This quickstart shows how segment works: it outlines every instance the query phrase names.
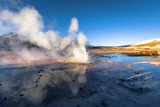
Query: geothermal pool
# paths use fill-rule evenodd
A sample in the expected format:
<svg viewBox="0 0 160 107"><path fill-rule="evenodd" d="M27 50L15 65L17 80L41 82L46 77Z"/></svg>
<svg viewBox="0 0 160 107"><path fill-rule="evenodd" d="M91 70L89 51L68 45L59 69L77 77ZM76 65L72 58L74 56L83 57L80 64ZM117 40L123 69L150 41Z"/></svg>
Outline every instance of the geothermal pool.
<svg viewBox="0 0 160 107"><path fill-rule="evenodd" d="M92 63L87 64L69 63L48 63L47 61L31 64L6 64L0 63L0 107L41 107L45 106L52 107L99 107L108 106L115 107L140 106L144 106L148 107L155 106L160 106L159 99L160 101L160 73L159 69L160 59L158 58L153 58L133 56L128 56L124 54L114 53L104 53L92 57L93 60Z"/></svg>

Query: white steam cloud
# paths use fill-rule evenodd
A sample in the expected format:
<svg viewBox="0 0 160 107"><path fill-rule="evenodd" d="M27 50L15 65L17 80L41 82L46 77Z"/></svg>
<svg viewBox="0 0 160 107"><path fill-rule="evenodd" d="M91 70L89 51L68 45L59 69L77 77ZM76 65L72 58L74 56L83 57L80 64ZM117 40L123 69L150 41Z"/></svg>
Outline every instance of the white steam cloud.
<svg viewBox="0 0 160 107"><path fill-rule="evenodd" d="M68 32L71 33L78 32L78 26L79 28L78 21L76 18L72 18L70 27L69 28Z"/></svg>
<svg viewBox="0 0 160 107"><path fill-rule="evenodd" d="M78 21L75 17L71 19L71 24L68 31L70 35L66 36L60 36L58 31L49 30L45 32L43 32L44 25L43 24L42 18L38 11L33 8L29 7L25 7L18 12L14 12L7 10L1 11L0 14L0 29L7 29L8 31L12 30L17 32L19 35L23 36L29 40L30 42L35 44L42 48L47 49L45 51L35 50L22 49L22 51L18 51L17 54L22 60L29 60L30 57L32 62L32 60L37 60L45 58L59 59L66 60L73 62L78 62L87 63L88 61L88 53L86 52L86 48L85 48L87 40L86 36L81 32L78 32Z"/></svg>

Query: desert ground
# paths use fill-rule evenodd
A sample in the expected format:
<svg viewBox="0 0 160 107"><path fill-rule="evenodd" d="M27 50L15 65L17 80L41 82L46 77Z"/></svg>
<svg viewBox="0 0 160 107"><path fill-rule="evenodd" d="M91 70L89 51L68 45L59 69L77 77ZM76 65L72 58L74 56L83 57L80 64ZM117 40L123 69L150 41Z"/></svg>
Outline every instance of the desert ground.
<svg viewBox="0 0 160 107"><path fill-rule="evenodd" d="M102 106L111 107L136 107L134 106L143 107L160 106L159 104L160 94L159 90L160 86L159 80L160 72L159 73L160 65L160 59L156 56L129 55L139 52L136 50L130 51L126 50L111 48L109 49L105 48L105 50L101 48L91 48L87 50L90 51L90 59L92 59L90 63L71 63L63 61L58 61L46 60L35 62L26 63L20 64L15 63L9 64L4 65L2 60L1 60L0 73L0 103L1 107L66 107L104 107ZM1 51L0 53L1 59L5 56L12 56L13 53L9 51Z"/></svg>

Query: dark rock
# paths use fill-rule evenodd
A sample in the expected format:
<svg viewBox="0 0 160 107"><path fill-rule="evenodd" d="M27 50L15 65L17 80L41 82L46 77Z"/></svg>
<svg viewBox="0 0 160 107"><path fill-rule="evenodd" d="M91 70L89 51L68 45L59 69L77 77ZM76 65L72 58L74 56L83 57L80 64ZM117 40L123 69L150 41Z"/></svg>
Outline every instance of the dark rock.
<svg viewBox="0 0 160 107"><path fill-rule="evenodd" d="M24 96L24 94L20 94L19 96Z"/></svg>
<svg viewBox="0 0 160 107"><path fill-rule="evenodd" d="M80 90L83 91L83 88L81 86Z"/></svg>
<svg viewBox="0 0 160 107"><path fill-rule="evenodd" d="M101 102L101 105L105 106L105 101L103 99Z"/></svg>
<svg viewBox="0 0 160 107"><path fill-rule="evenodd" d="M5 98L4 96L3 100L7 100L6 96Z"/></svg>
<svg viewBox="0 0 160 107"><path fill-rule="evenodd" d="M139 91L143 91L144 90L141 86L139 89Z"/></svg>

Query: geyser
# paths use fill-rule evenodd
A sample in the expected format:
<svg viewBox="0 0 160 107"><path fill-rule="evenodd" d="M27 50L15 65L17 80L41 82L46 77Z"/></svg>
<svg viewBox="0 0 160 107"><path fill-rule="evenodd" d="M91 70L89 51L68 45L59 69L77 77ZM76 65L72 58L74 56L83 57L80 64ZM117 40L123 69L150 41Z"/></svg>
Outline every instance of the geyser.
<svg viewBox="0 0 160 107"><path fill-rule="evenodd" d="M32 43L33 43L42 48L43 48L43 51L39 49L40 50L34 49L29 49L25 47L21 47L20 51L15 49L14 51L15 55L16 55L14 59L18 61L19 63L22 62L35 61L45 59L63 60L67 61L72 62L89 63L89 59L88 54L86 50L86 45L87 39L85 35L81 32L78 32L78 21L75 17L71 19L71 24L69 27L67 36L60 36L59 32L53 30L49 30L44 32L43 29L44 27L42 17L33 7L26 7L17 12L13 12L8 10L4 10L0 12L0 29L1 29L8 32L12 30L17 33L20 37L24 37L25 38Z"/></svg>

